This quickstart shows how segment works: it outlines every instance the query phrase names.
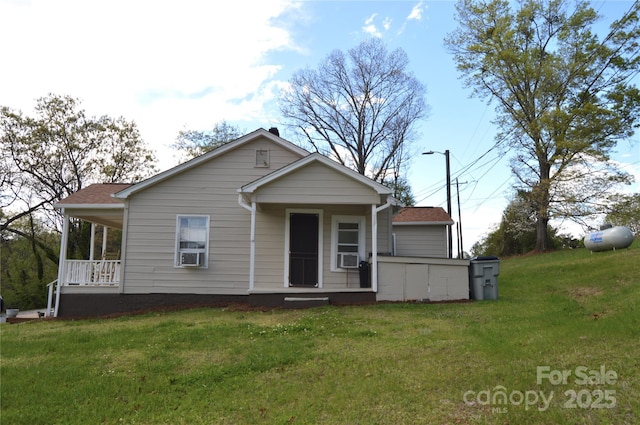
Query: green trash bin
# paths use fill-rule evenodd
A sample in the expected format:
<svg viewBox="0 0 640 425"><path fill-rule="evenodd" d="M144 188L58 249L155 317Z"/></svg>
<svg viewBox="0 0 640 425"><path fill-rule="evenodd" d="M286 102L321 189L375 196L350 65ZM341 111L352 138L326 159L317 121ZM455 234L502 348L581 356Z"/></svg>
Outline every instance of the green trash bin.
<svg viewBox="0 0 640 425"><path fill-rule="evenodd" d="M496 300L498 297L498 277L500 270L500 261L498 257L490 256L481 256L479 257L474 257L470 260L469 271L469 275L470 295L473 300Z"/></svg>

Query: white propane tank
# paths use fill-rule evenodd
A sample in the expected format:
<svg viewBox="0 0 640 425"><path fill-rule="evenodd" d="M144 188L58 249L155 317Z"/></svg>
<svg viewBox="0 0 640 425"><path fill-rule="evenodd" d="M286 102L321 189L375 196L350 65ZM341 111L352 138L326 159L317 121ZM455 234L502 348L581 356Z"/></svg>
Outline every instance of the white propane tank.
<svg viewBox="0 0 640 425"><path fill-rule="evenodd" d="M589 233L584 237L584 244L586 248L594 252L627 248L632 244L634 236L632 232L627 228L623 226L616 226Z"/></svg>

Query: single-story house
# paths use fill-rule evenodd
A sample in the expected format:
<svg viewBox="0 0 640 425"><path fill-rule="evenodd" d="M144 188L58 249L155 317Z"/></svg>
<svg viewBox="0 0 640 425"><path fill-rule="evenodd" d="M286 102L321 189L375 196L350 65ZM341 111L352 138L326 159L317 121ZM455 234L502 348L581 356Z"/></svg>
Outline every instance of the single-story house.
<svg viewBox="0 0 640 425"><path fill-rule="evenodd" d="M398 205L390 189L318 153L311 153L279 137L277 130L259 129L210 152L135 184L95 184L81 190L55 204L65 215L58 279L55 294L55 315L68 316L103 315L169 306L241 303L276 306L317 303L374 303L381 286L394 286L393 276L387 273L384 281L379 276L379 257L392 258L395 242L405 256L411 254L410 243L393 232L409 227L393 221L393 207ZM92 239L90 259L67 259L68 229L71 218L91 221L92 227L104 225L102 250ZM120 248L107 253L106 238L108 228L121 230ZM436 247L433 256L440 257L446 248ZM468 279L456 285L468 287ZM439 264L452 260L436 258Z"/></svg>

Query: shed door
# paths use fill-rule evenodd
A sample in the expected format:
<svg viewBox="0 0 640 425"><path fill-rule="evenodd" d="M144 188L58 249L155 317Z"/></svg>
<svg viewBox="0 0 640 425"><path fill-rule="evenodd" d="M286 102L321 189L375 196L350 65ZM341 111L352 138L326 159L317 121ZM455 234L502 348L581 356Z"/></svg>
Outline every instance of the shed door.
<svg viewBox="0 0 640 425"><path fill-rule="evenodd" d="M290 213L289 252L289 286L295 286L314 287L318 286L318 243L319 215L306 213Z"/></svg>

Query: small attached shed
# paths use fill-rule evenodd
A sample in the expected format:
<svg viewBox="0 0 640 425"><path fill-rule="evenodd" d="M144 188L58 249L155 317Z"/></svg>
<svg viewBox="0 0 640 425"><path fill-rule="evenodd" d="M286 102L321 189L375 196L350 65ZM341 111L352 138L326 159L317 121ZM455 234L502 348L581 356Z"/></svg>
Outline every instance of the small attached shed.
<svg viewBox="0 0 640 425"><path fill-rule="evenodd" d="M447 228L454 223L450 216L440 207L404 207L392 219L395 256L378 256L379 282L377 301L428 301L432 302L465 300L469 299L469 281L468 274L469 260L455 259L448 259Z"/></svg>
<svg viewBox="0 0 640 425"><path fill-rule="evenodd" d="M407 256L441 258L447 258L448 254L447 239L447 227L455 223L442 207L404 207L392 218L392 225L395 242L395 256Z"/></svg>
<svg viewBox="0 0 640 425"><path fill-rule="evenodd" d="M378 256L379 279L377 301L428 301L432 302L469 300L469 279L468 274L469 260L396 256Z"/></svg>

